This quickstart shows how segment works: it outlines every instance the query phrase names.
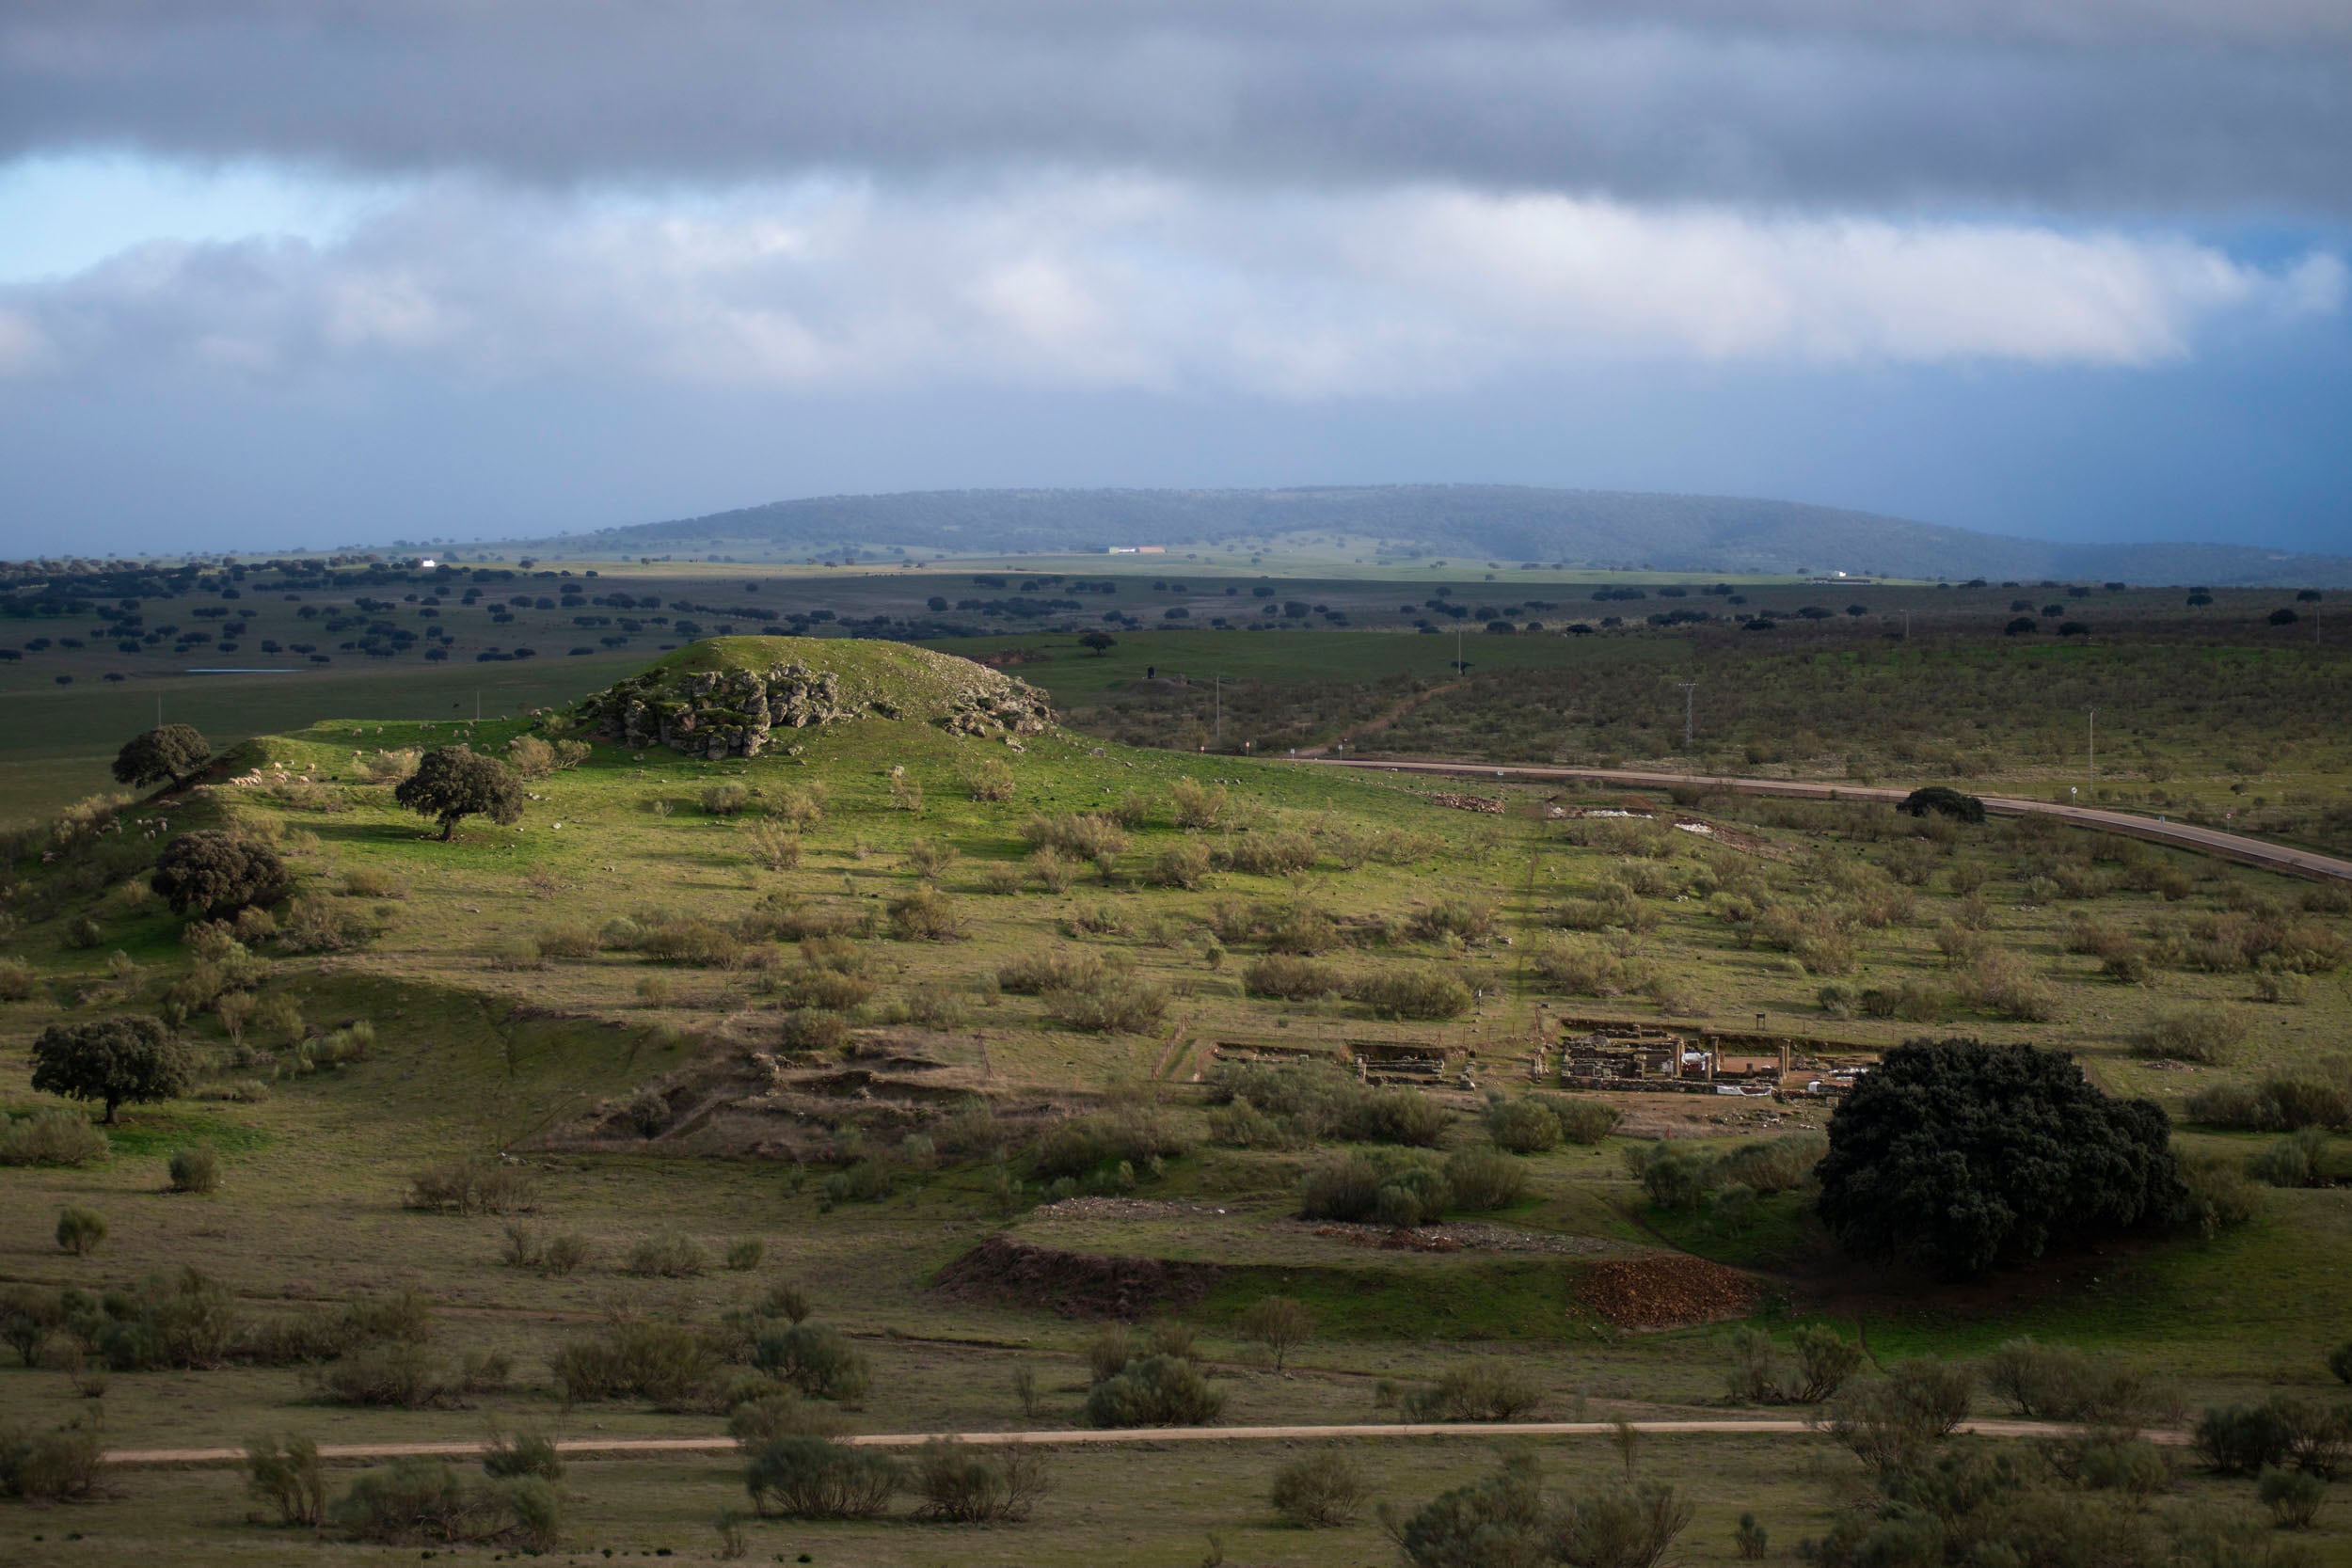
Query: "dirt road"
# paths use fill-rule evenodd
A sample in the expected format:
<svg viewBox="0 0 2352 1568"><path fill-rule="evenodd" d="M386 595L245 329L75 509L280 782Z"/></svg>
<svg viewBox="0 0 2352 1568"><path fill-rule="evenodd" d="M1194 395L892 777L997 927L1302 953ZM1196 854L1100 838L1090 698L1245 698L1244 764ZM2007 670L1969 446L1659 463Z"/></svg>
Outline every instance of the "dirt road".
<svg viewBox="0 0 2352 1568"><path fill-rule="evenodd" d="M1185 1442L1242 1442L1418 1437L1597 1436L1614 1433L1613 1421L1386 1424L1055 1430L941 1433L854 1434L841 1440L855 1447L911 1448L945 1435L977 1446L1089 1446ZM732 1438L713 1435L660 1438L562 1439L554 1445L561 1452L580 1456L635 1458L728 1452L737 1448ZM1804 1420L1787 1418L1634 1420L1633 1429L1645 1433L1790 1436L1817 1430ZM319 1445L323 1460L369 1460L411 1457L471 1457L485 1450L479 1439L440 1442ZM135 1466L231 1464L243 1461L243 1450L234 1447L109 1450L103 1458L109 1465ZM1959 1431L1994 1437L2062 1436L2075 1429L2053 1422L1989 1419L1963 1423ZM2187 1441L2184 1432L2156 1432L2146 1434L2156 1443L2178 1445Z"/></svg>
<svg viewBox="0 0 2352 1568"><path fill-rule="evenodd" d="M1532 781L1595 782L1661 790L1692 786L1783 797L1899 803L1910 793L1907 789L1866 786L1823 782L1560 767L1500 766L1467 763L1302 756L1296 760L1323 766L1459 777ZM1991 795L1979 797L1988 813L2009 816L2035 815L2216 855L2255 866L2319 879L2352 879L2352 861L2281 846L2226 832L2123 812Z"/></svg>

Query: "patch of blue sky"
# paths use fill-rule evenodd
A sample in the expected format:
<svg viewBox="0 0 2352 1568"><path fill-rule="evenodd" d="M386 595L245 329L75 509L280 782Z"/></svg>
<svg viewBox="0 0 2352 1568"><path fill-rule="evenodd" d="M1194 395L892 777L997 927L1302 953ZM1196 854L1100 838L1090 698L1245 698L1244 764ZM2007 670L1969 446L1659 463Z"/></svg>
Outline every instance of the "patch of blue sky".
<svg viewBox="0 0 2352 1568"><path fill-rule="evenodd" d="M379 204L397 198L400 186L339 179L277 165L163 160L121 151L77 151L29 156L0 164L0 282L24 282L72 276L146 242L221 243L254 238L296 238L329 244Z"/></svg>

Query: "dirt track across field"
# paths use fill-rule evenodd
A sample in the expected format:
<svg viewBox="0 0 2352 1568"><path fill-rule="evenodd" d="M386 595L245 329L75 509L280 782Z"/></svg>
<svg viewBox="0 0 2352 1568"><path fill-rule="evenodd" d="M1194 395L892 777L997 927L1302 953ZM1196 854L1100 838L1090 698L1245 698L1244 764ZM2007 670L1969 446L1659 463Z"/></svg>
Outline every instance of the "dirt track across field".
<svg viewBox="0 0 2352 1568"><path fill-rule="evenodd" d="M910 1449L945 1435L977 1446L1089 1446L1185 1442L1235 1442L1434 1437L1473 1438L1608 1435L1617 1431L1616 1422L1452 1423L1051 1430L943 1433L854 1434L840 1440L852 1446ZM723 1435L660 1438L558 1440L554 1446L564 1453L583 1457L646 1458L733 1451L736 1441ZM1632 1428L1645 1433L1791 1436L1821 1430L1800 1418L1633 1420ZM319 1445L320 1458L331 1461L478 1456L485 1448L481 1440ZM241 1463L245 1450L231 1447L108 1450L105 1464L129 1467ZM1963 1423L1958 1431L1994 1437L2065 1436L2076 1429L2056 1422L1990 1419ZM2153 1442L2178 1446L2188 1439L2183 1432L2148 1433Z"/></svg>
<svg viewBox="0 0 2352 1568"><path fill-rule="evenodd" d="M1593 782L1661 790L1697 787L1763 795L1896 804L1905 799L1910 790L1808 781L1594 768L1302 756L1295 760L1322 766L1458 777L1540 782ZM2352 880L2352 861L2278 845L2234 833L2131 813L1990 795L1979 797L1988 813L2006 816L2033 815L2212 854L2259 867L2318 879Z"/></svg>

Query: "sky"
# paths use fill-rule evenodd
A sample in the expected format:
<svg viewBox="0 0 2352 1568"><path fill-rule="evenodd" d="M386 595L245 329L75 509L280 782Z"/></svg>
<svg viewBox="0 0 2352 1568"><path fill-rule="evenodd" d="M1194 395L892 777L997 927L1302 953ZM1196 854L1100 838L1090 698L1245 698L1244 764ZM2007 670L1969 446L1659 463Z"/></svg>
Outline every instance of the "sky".
<svg viewBox="0 0 2352 1568"><path fill-rule="evenodd" d="M2343 0L32 0L0 7L0 556L534 536L823 494L981 486L1499 483L1761 495L2058 540L2204 539L2352 553L2352 13Z"/></svg>

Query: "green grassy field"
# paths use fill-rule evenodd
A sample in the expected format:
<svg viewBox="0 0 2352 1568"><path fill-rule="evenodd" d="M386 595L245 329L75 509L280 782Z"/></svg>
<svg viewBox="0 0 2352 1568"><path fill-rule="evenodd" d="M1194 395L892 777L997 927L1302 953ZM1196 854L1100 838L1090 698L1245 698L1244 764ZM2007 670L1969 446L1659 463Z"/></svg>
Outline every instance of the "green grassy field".
<svg viewBox="0 0 2352 1568"><path fill-rule="evenodd" d="M1630 1095L1617 1137L1524 1157L1525 1196L1481 1221L1558 1244L1554 1253L1389 1251L1298 1223L1295 1184L1315 1151L1222 1141L1200 1075L1219 1041L1337 1053L1352 1041L1445 1048L1492 1088L1520 1085L1563 1016L1773 1030L1867 1047L1954 1032L2076 1050L2102 1084L2185 1112L2197 1089L2284 1068L2322 1069L2352 1025L2340 971L2346 913L2294 881L2032 823L1958 830L1853 807L1702 800L1713 839L1628 817L1549 817L1542 791L1496 788L1505 813L1450 810L1432 784L1124 746L1066 729L1008 744L875 718L795 733L755 760L714 763L597 743L580 766L534 779L519 823L465 822L448 845L389 799L399 753L457 738L501 752L532 721L442 710L444 690L265 734L198 797L133 808L120 833L19 844L1 954L24 964L28 996L0 1005L0 1107L28 1113L27 1049L48 1022L166 1004L197 964L178 917L132 893L155 847L140 826L235 824L276 844L346 934L341 948L300 954L256 937L250 993L299 1006L291 1026L189 1009L206 1075L192 1099L126 1109L103 1163L0 1168L0 1283L116 1289L190 1264L227 1283L250 1323L414 1288L434 1301L433 1355L506 1354L508 1381L420 1409L350 1405L326 1397L317 1364L113 1372L96 1396L59 1360L0 1369L7 1418L40 1426L99 1415L113 1446L230 1445L269 1431L344 1442L475 1436L495 1418L588 1436L715 1432L717 1412L637 1400L564 1403L548 1357L616 1313L709 1325L776 1280L800 1280L873 1362L872 1388L850 1417L860 1431L983 1430L1076 1422L1094 1323L1031 1298L942 1291L936 1273L993 1234L1083 1258L1171 1259L1212 1267L1205 1290L1154 1314L1192 1325L1232 1424L1375 1420L1377 1387L1497 1357L1538 1385L1547 1415L1721 1413L1730 1321L1614 1328L1581 1294L1597 1263L1707 1255L1756 1272L1756 1323L1821 1318L1859 1332L1881 1365L1913 1354L1974 1355L2016 1334L2122 1352L2174 1377L2192 1402L2322 1389L2347 1285L2344 1189L2264 1190L2258 1218L2210 1242L2164 1238L1988 1286L1947 1291L1840 1264L1789 1192L1738 1234L1647 1204L1619 1161L1628 1139L1673 1134L1708 1147L1821 1123L1821 1111ZM1393 1555L1369 1520L1327 1533L1279 1527L1263 1500L1272 1449L1178 1447L1057 1458L1050 1500L1019 1528L753 1523L754 1560L927 1562L1200 1561L1216 1530L1233 1562L1373 1562ZM318 1551L310 1536L250 1524L233 1471L135 1470L97 1503L0 1510L9 1561L272 1560ZM1732 1561L1731 1520L1754 1508L1781 1547L1825 1529L1858 1472L1843 1448L1820 1435L1781 1441L1656 1438L1640 1464L1698 1502L1681 1560ZM720 1459L576 1465L563 1553L717 1556L716 1514L741 1502L739 1467ZM1453 1019L1399 1021L1339 997L1283 1003L1245 993L1250 909L1317 911L1338 929L1321 960L1345 975L1424 969L1460 977L1476 1000ZM1147 1029L1089 1035L997 980L1015 960L1054 950L1095 958L1167 1001ZM806 967L777 914L829 921L873 989L847 1010L850 1048L795 1058L780 1033ZM1167 1153L1065 1205L1040 1166L1040 1136L1069 1114L1151 1117ZM536 1185L527 1216L458 1215L405 1207L411 1172L502 1150ZM1488 1445L1441 1440L1363 1446L1379 1495L1411 1504L1486 1467ZM1029 869L1029 818L1119 811L1125 843L1057 892ZM2222 965L2211 944L2268 921L2338 963L2260 1003L2262 970ZM1304 1300L1318 1328L1281 1377L1253 1363L1240 1316L1268 1292ZM2182 1008L2236 1021L2230 1059L2196 1068L2139 1054L2139 1037ZM1307 846L1308 863L1262 873L1220 865L1193 889L1156 883L1162 856L1193 843L1233 862L1283 840ZM592 1259L566 1277L504 1263L509 1223L583 1237ZM949 941L890 935L926 853L957 927ZM220 1150L227 1180L211 1197L167 1192L164 1160L195 1140ZM623 1266L640 1242L687 1238L710 1262L688 1277L640 1277ZM2151 1511L2250 1503L2251 1484L2185 1473ZM1603 995L1563 990L1530 956L1571 948L1605 959ZM59 1251L51 1229L64 1204L97 1208L112 1233L87 1259ZM1012 670L1132 682L1156 647ZM810 783L827 794L786 867L763 836ZM1483 1094L1444 1087L1447 1148L1485 1148ZM1597 1485L1616 1456L1598 1441L1543 1445L1565 1478ZM2007 1015L1984 988L1988 955L2012 965L2046 1017ZM951 1142L959 1111L991 1105L1010 1201L986 1149ZM1250 646L1344 661L1352 637L1333 632L1245 639ZM882 1156L895 1185L876 1199L829 1195L826 1181ZM1175 825L1181 783L1227 789L1215 827ZM724 937L666 958L612 923ZM364 1019L374 1043L340 1065L318 1060L321 1040ZM1467 941L1432 924L1441 905L1491 911L1492 926ZM2084 947L2091 926L2140 965L2121 983ZM2250 1152L2269 1140L2195 1132L2192 1142ZM1044 1389L1033 1417L1012 1388L1025 1365ZM739 1241L762 1243L755 1268L718 1265ZM706 789L744 787L742 810L707 808ZM1870 992L1903 995L1903 1016L1870 1016ZM1612 810L1642 803L1593 791L1565 803ZM1000 764L1009 798L974 798ZM2327 1511L2322 1548L2352 1545ZM1385 638L1416 656L1439 639Z"/></svg>

